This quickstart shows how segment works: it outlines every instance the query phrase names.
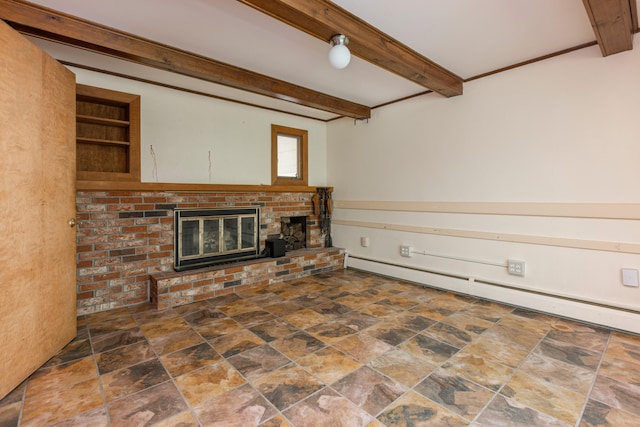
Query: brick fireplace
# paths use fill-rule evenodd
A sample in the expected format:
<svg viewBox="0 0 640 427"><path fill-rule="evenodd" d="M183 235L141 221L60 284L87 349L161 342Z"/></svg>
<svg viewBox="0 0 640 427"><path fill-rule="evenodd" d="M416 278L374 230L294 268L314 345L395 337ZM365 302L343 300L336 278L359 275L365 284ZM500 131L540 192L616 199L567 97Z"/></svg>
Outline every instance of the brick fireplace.
<svg viewBox="0 0 640 427"><path fill-rule="evenodd" d="M324 248L324 239L315 215L312 199L314 192L277 192L183 192L173 191L151 192L129 191L78 191L76 196L77 212L77 287L78 315L87 314L141 303L151 300L151 276L170 277L172 282L179 282L185 290L173 297L172 303L157 306L161 308L219 295L259 284L248 277L261 277L260 284L280 282L343 267L344 251L334 248ZM265 238L280 234L280 221L281 217L306 216L307 249L287 256L283 259L257 260L247 261L248 265L229 265L208 274L216 278L205 288L194 290L193 283L187 287L184 279L174 277L174 248L173 213L175 208L223 208L252 206L260 208L260 247L264 248ZM198 269L188 273L199 274Z"/></svg>

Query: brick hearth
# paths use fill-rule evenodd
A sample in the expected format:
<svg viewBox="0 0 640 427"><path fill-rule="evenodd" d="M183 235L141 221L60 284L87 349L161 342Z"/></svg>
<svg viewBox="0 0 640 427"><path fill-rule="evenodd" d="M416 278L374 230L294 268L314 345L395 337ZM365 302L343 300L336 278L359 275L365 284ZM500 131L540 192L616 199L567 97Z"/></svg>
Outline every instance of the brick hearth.
<svg viewBox="0 0 640 427"><path fill-rule="evenodd" d="M260 230L262 249L267 236L280 233L280 218L284 216L308 216L307 226L309 249L318 249L325 246L313 211L312 192L292 192L284 193L262 192L241 193L207 192L190 193L173 191L153 192L125 191L78 191L76 195L77 213L77 289L78 315L82 315L145 302L151 299L150 276L173 272L173 208L215 208L245 206L259 206L261 210ZM258 270L263 280L281 281L299 274L323 269L323 252L310 252L306 256L314 254L315 260L304 260L301 273L294 267L286 268L290 263L279 265L278 261L250 264L242 267L243 271L236 271L240 265L212 270L213 282L205 286L214 287L195 291L192 286L190 293L196 294L219 295L225 292L233 292L234 286L250 286L254 283L246 278L251 271ZM342 262L334 262L331 268L342 268ZM287 259L298 259L287 252ZM303 268L313 264L317 267L306 270ZM327 254L328 258L334 258L334 254ZM187 286L188 280L180 284Z"/></svg>
<svg viewBox="0 0 640 427"><path fill-rule="evenodd" d="M305 249L288 252L284 257L276 258L267 258L240 262L190 271L161 273L151 275L151 300L158 309L165 309L227 294L251 287L276 283L343 268L344 262L344 250L339 248L319 248L315 249Z"/></svg>

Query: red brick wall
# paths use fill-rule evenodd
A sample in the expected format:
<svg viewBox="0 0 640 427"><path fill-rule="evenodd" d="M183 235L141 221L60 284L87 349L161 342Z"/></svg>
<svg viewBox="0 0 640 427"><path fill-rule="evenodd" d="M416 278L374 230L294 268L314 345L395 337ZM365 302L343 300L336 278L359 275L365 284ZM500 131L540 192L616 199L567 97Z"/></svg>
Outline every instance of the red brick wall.
<svg viewBox="0 0 640 427"><path fill-rule="evenodd" d="M78 191L76 196L77 210L77 283L78 315L86 314L149 301L149 274L173 271L173 208L211 208L245 206L261 206L261 248L268 235L279 233L281 216L308 216L309 247L316 248L325 246L316 219L313 213L312 193L186 193L182 192Z"/></svg>

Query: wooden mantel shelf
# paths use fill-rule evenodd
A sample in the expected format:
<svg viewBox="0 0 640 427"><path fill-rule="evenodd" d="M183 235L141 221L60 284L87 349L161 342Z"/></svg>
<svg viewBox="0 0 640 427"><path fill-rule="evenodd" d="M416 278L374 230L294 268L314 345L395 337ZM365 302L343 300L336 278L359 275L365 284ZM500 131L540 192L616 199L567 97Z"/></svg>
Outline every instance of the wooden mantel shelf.
<svg viewBox="0 0 640 427"><path fill-rule="evenodd" d="M315 193L318 189L324 187L293 185L253 185L231 184L199 184L177 183L140 182L122 181L76 181L76 189L79 191L173 191L196 192L289 192ZM334 187L328 187L331 193Z"/></svg>

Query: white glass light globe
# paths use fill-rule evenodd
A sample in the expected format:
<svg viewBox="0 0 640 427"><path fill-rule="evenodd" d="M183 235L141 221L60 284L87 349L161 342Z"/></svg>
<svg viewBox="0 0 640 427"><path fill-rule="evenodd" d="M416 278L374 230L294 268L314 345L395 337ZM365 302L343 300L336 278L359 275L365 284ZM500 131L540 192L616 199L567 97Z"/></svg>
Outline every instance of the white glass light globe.
<svg viewBox="0 0 640 427"><path fill-rule="evenodd" d="M345 45L339 44L332 47L329 52L329 61L332 66L337 69L343 69L349 64L351 56L349 49Z"/></svg>

